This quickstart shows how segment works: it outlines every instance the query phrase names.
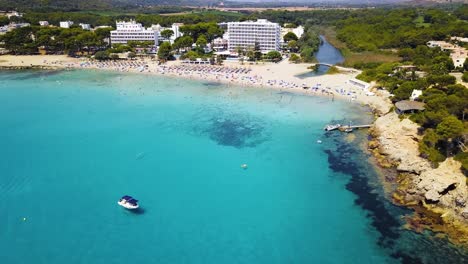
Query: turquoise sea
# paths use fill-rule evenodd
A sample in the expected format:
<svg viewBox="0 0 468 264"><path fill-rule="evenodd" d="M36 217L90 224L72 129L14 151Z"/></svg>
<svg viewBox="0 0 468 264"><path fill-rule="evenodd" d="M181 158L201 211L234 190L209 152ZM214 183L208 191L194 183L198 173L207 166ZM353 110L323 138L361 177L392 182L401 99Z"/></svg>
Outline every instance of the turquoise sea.
<svg viewBox="0 0 468 264"><path fill-rule="evenodd" d="M152 76L95 71L2 71L0 78L0 264L37 263L292 263L450 263L462 263L466 256L443 240L406 231L401 228L401 215L408 212L392 206L382 197L377 175L358 146L365 140L365 132L356 133L356 139L350 143L339 133L324 134L323 126L333 120L367 122L372 119L366 108L346 102L303 96L284 91L240 87ZM139 199L142 209L134 213L117 206L117 199L127 194ZM242 169L240 164L248 164L248 169Z"/></svg>

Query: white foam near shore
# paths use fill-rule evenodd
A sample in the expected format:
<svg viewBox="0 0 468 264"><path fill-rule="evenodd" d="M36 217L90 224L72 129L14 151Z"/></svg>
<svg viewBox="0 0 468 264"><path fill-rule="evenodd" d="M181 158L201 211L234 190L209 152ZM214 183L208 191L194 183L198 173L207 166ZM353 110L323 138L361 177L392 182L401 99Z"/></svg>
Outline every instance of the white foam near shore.
<svg viewBox="0 0 468 264"><path fill-rule="evenodd" d="M349 68L342 73L330 75L323 75L299 78L311 70L306 69L312 64L292 64L285 60L279 63L252 64L241 65L237 62L226 62L224 66L204 65L189 65L183 64L179 61L171 61L163 65L158 65L157 61L148 60L114 61L97 62L86 59L78 59L60 55L17 56L7 55L0 57L0 67L37 67L70 68L98 69L162 75L219 82L230 84L271 88L291 91L298 93L344 99L370 105L374 108L384 113L389 110L390 104L387 93L381 92L372 92L366 87L357 86L352 81L360 72Z"/></svg>

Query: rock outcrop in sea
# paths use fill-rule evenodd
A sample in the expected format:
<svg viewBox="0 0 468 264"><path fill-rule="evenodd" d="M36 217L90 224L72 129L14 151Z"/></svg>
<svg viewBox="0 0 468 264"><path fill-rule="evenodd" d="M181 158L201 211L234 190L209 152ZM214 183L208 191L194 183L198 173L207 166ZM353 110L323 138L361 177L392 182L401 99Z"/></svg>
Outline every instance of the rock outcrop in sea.
<svg viewBox="0 0 468 264"><path fill-rule="evenodd" d="M421 157L418 148L418 143L422 138L418 133L418 125L408 119L401 119L395 112L391 111L377 119L371 132L375 139L369 142L369 147L375 155L379 164L386 168L395 167L398 172L397 185L393 195L393 200L398 204L411 207L415 210L415 214L407 219L410 227L421 231L427 228L433 231L447 234L449 239L454 242L468 246L468 192L467 179L460 170L461 163L450 158L439 164L437 168L425 159Z"/></svg>

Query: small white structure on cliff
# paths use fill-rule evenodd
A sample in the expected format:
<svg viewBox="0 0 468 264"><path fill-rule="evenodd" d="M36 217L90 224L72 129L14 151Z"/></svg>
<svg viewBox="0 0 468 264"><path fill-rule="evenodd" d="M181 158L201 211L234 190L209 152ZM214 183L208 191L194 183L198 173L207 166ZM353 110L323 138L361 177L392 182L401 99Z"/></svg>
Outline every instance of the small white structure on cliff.
<svg viewBox="0 0 468 264"><path fill-rule="evenodd" d="M75 23L72 21L60 21L60 27L63 28L69 28Z"/></svg>
<svg viewBox="0 0 468 264"><path fill-rule="evenodd" d="M414 89L412 92L411 97L410 95L410 100L413 101L418 98L418 97L422 95L422 90L420 90Z"/></svg>

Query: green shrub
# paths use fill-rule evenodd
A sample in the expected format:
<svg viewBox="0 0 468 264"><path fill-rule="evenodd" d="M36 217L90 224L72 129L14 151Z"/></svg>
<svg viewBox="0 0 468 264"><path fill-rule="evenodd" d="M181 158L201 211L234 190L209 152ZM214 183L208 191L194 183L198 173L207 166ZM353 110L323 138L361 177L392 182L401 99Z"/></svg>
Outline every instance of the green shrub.
<svg viewBox="0 0 468 264"><path fill-rule="evenodd" d="M301 60L301 58L296 54L291 54L290 59L289 57L289 61L295 63L299 63Z"/></svg>
<svg viewBox="0 0 468 264"><path fill-rule="evenodd" d="M468 177L468 152L461 152L455 156L455 160L460 161L462 164L462 170L466 177L467 175Z"/></svg>
<svg viewBox="0 0 468 264"><path fill-rule="evenodd" d="M464 72L462 76L462 80L465 82L468 82L468 71L467 71L465 72ZM468 59L467 60L468 62Z"/></svg>
<svg viewBox="0 0 468 264"><path fill-rule="evenodd" d="M444 161L447 158L442 154L437 150L437 149L433 147L428 147L430 146L426 145L424 141L421 141L419 144L419 149L421 157L428 159L433 165L437 167L439 163Z"/></svg>
<svg viewBox="0 0 468 264"><path fill-rule="evenodd" d="M106 51L99 51L95 53L94 57L95 59L100 61L109 59L109 53Z"/></svg>

